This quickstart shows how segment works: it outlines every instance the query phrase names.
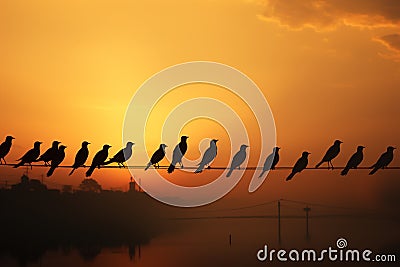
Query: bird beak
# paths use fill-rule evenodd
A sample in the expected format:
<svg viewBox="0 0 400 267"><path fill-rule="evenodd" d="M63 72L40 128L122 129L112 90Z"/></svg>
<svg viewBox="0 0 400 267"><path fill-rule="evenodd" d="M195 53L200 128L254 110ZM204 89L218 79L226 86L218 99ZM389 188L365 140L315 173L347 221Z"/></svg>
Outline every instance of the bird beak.
<svg viewBox="0 0 400 267"><path fill-rule="evenodd" d="M16 139L13 137L11 137L11 139Z"/></svg>

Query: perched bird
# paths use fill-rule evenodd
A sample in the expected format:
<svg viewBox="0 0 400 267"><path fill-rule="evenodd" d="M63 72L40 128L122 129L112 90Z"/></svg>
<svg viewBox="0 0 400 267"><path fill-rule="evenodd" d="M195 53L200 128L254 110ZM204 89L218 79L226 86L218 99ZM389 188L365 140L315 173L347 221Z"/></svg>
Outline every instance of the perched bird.
<svg viewBox="0 0 400 267"><path fill-rule="evenodd" d="M210 163L214 160L217 154L217 148L216 144L218 141L217 139L213 139L210 141L210 145L209 147L205 152L201 161L198 165L199 166L195 172L195 173L199 173L202 172L205 166L208 165L208 167L210 167Z"/></svg>
<svg viewBox="0 0 400 267"><path fill-rule="evenodd" d="M339 154L340 150L340 144L343 143L343 142L339 140L335 140L334 144L329 148L321 161L316 166L317 169L322 163L327 162L328 164L328 170L330 167L330 165L333 171L334 167L332 163L332 160Z"/></svg>
<svg viewBox="0 0 400 267"><path fill-rule="evenodd" d="M108 151L111 146L106 144L105 143L102 150L98 151L95 155L93 159L90 167L86 173L86 177L90 177L92 174L95 168L100 168L101 165L104 165L104 163L106 160L108 156Z"/></svg>
<svg viewBox="0 0 400 267"><path fill-rule="evenodd" d="M247 145L241 145L240 149L234 156L232 160L230 168L226 176L226 177L230 177L232 173L232 171L236 168L240 169L240 165L245 161L247 155L246 152Z"/></svg>
<svg viewBox="0 0 400 267"><path fill-rule="evenodd" d="M173 154L172 161L168 169L168 173L172 173L174 170L177 163L179 163L182 169L183 168L182 159L182 158L185 154L187 150L187 139L190 137L186 136L181 136L181 140L179 144L177 144L173 151Z"/></svg>
<svg viewBox="0 0 400 267"><path fill-rule="evenodd" d="M86 141L83 141L81 147L76 154L74 164L72 165L72 169L73 168L69 174L70 175L72 175L75 169L76 169L84 165L88 157L89 153L88 146L90 143Z"/></svg>
<svg viewBox="0 0 400 267"><path fill-rule="evenodd" d="M48 163L54 158L58 151L58 145L61 143L58 141L53 141L52 144L52 146L43 153L36 161L44 161L44 163L46 166L50 164Z"/></svg>
<svg viewBox="0 0 400 267"><path fill-rule="evenodd" d="M264 175L266 171L275 169L275 167L279 161L279 152L280 148L279 147L275 147L274 146L273 151L266 159L263 168L263 170L259 176L259 178L263 176Z"/></svg>
<svg viewBox="0 0 400 267"><path fill-rule="evenodd" d="M306 152L303 152L301 157L298 159L293 168L291 174L286 178L286 182L287 181L291 180L294 176L295 174L300 172L306 168L308 164L308 155L312 153Z"/></svg>
<svg viewBox="0 0 400 267"><path fill-rule="evenodd" d="M8 154L11 148L13 138L14 140L15 138L11 136L7 136L4 142L0 144L0 164L2 164L2 160L4 160L5 165L6 163L5 156Z"/></svg>
<svg viewBox="0 0 400 267"><path fill-rule="evenodd" d="M133 142L127 142L126 147L122 149L109 160L105 162L104 161L104 165L107 165L111 163L116 162L118 163L119 167L125 167L124 162L125 162L131 158L132 154L132 148L134 144Z"/></svg>
<svg viewBox="0 0 400 267"><path fill-rule="evenodd" d="M158 150L155 151L152 156L149 162L145 168L146 171L152 164L156 168L160 167L158 163L164 158L165 154L165 148L168 146L164 144L161 144Z"/></svg>
<svg viewBox="0 0 400 267"><path fill-rule="evenodd" d="M66 146L62 145L61 146L60 145L56 154L51 161L51 166L47 173L47 177L50 177L53 173L54 171L64 159L65 157L65 150Z"/></svg>
<svg viewBox="0 0 400 267"><path fill-rule="evenodd" d="M391 146L389 146L388 148L387 146L387 151L381 155L377 162L372 166L370 167L373 168L369 174L370 175L374 174L378 169L383 169L389 165L393 159L393 153L395 148Z"/></svg>
<svg viewBox="0 0 400 267"><path fill-rule="evenodd" d="M19 167L27 163L31 166L31 170L32 168L32 167L31 163L36 161L40 154L40 144L41 146L42 142L37 141L34 143L34 147L27 152L21 157L22 158L17 159L21 161L13 167L15 168Z"/></svg>
<svg viewBox="0 0 400 267"><path fill-rule="evenodd" d="M363 159L363 149L366 147L362 146L358 146L357 149L357 150L351 157L347 163L345 167L341 172L341 175L344 176L348 173L350 169L356 169Z"/></svg>

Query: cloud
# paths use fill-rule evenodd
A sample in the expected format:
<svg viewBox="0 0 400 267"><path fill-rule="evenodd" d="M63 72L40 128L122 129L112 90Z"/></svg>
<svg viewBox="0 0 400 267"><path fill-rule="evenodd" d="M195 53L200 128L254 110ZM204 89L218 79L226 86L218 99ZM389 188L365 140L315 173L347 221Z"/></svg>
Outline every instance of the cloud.
<svg viewBox="0 0 400 267"><path fill-rule="evenodd" d="M351 0L287 0L283 1L279 0L265 0L265 10L261 17L263 19L277 21L282 25L292 29L301 29L307 27L313 28L318 31L331 30L335 29L338 25L347 25L357 27L375 28L378 27L400 27L400 1L396 0Z"/></svg>
<svg viewBox="0 0 400 267"><path fill-rule="evenodd" d="M383 54L380 55L384 57L395 61L400 62L400 34L388 34L390 35L386 35L379 37L378 37L373 40L377 41L382 44L391 52Z"/></svg>
<svg viewBox="0 0 400 267"><path fill-rule="evenodd" d="M394 51L399 52L400 52L400 34L389 34L381 37L377 39L388 48Z"/></svg>

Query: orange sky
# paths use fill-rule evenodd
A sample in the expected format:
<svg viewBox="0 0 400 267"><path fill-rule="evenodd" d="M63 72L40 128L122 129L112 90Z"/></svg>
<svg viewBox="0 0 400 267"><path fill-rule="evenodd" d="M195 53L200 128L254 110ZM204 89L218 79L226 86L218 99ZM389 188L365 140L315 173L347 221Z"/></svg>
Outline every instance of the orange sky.
<svg viewBox="0 0 400 267"><path fill-rule="evenodd" d="M337 165L343 165L359 143L366 146L364 166L372 164L388 145L399 146L400 127L398 127L400 90L400 4L396 1L271 1L230 0L222 1L37 1L1 1L0 6L0 85L2 104L0 108L2 118L0 137L12 134L16 139L11 152L6 158L10 163L20 157L37 139L44 142L43 150L48 148L52 140L58 140L67 145L65 164L70 164L83 139L90 141L91 158L105 142L113 145L109 154L115 154L121 147L122 126L126 108L134 92L147 78L166 67L188 61L200 60L215 61L235 67L250 77L262 90L272 109L276 124L278 145L282 147L281 165L292 165L304 149L311 151L310 164L314 165L335 139L343 140L342 153L335 161ZM95 170L95 178L106 187L126 187L130 174L126 171ZM208 132L196 133L193 126L188 125L189 145L189 156L195 157L199 153L197 141L223 133L217 128ZM79 184L83 177L82 169L71 177L65 177L66 170L58 170L51 180L57 183ZM22 170L1 169L1 179L17 180ZM32 176L39 177L46 169L34 169ZM400 165L400 158L396 156L392 165ZM143 148L135 147L135 153L144 153ZM226 147L227 142L226 138L222 138L221 147ZM263 159L271 151L262 151ZM175 144L168 144L170 154ZM228 160L221 157L216 164ZM226 97L226 102L232 101L232 97ZM253 133L251 125L248 132Z"/></svg>

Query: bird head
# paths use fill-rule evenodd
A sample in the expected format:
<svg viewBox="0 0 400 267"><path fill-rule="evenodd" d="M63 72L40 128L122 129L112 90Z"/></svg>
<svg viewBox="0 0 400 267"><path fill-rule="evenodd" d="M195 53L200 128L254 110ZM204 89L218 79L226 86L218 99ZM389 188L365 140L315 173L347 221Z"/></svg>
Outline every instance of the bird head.
<svg viewBox="0 0 400 267"><path fill-rule="evenodd" d="M218 141L218 139L212 139L210 142L210 144L214 143L215 145Z"/></svg>
<svg viewBox="0 0 400 267"><path fill-rule="evenodd" d="M85 141L82 142L82 147L86 147L89 145L87 144L91 144L89 142Z"/></svg>
<svg viewBox="0 0 400 267"><path fill-rule="evenodd" d="M273 150L275 152L279 151L280 149L280 147L274 147Z"/></svg>
<svg viewBox="0 0 400 267"><path fill-rule="evenodd" d="M309 154L312 154L306 151L305 150L302 154L303 157L308 157Z"/></svg>
<svg viewBox="0 0 400 267"><path fill-rule="evenodd" d="M15 138L11 136L7 136L6 139L7 141L11 141L11 140L15 139Z"/></svg>
<svg viewBox="0 0 400 267"><path fill-rule="evenodd" d="M181 136L181 141L186 141L189 137L190 136Z"/></svg>
<svg viewBox="0 0 400 267"><path fill-rule="evenodd" d="M53 141L52 143L52 147L58 147L58 145L62 142L57 141Z"/></svg>
<svg viewBox="0 0 400 267"><path fill-rule="evenodd" d="M136 144L134 143L129 141L128 143L127 141L126 147L131 147Z"/></svg>
<svg viewBox="0 0 400 267"><path fill-rule="evenodd" d="M103 150L109 150L107 149L111 148L111 146L107 144L103 145Z"/></svg>
<svg viewBox="0 0 400 267"><path fill-rule="evenodd" d="M396 149L396 148L392 146L388 146L390 147L387 147L387 151L392 151Z"/></svg>
<svg viewBox="0 0 400 267"><path fill-rule="evenodd" d="M343 142L339 140L335 140L334 144L337 145L339 145L343 143Z"/></svg>
<svg viewBox="0 0 400 267"><path fill-rule="evenodd" d="M63 151L64 150L66 149L64 148L68 148L66 146L62 145L60 147L59 145L59 150Z"/></svg>
<svg viewBox="0 0 400 267"><path fill-rule="evenodd" d="M242 146L241 144L240 150L244 150L248 147L250 146L248 146L243 144Z"/></svg>
<svg viewBox="0 0 400 267"><path fill-rule="evenodd" d="M34 143L34 147L40 147L40 146L42 143L43 142L37 141Z"/></svg>
<svg viewBox="0 0 400 267"><path fill-rule="evenodd" d="M169 147L165 144L161 144L160 147L161 149L165 150L166 147Z"/></svg>
<svg viewBox="0 0 400 267"><path fill-rule="evenodd" d="M361 151L366 147L362 146L358 146L357 149L357 151Z"/></svg>

